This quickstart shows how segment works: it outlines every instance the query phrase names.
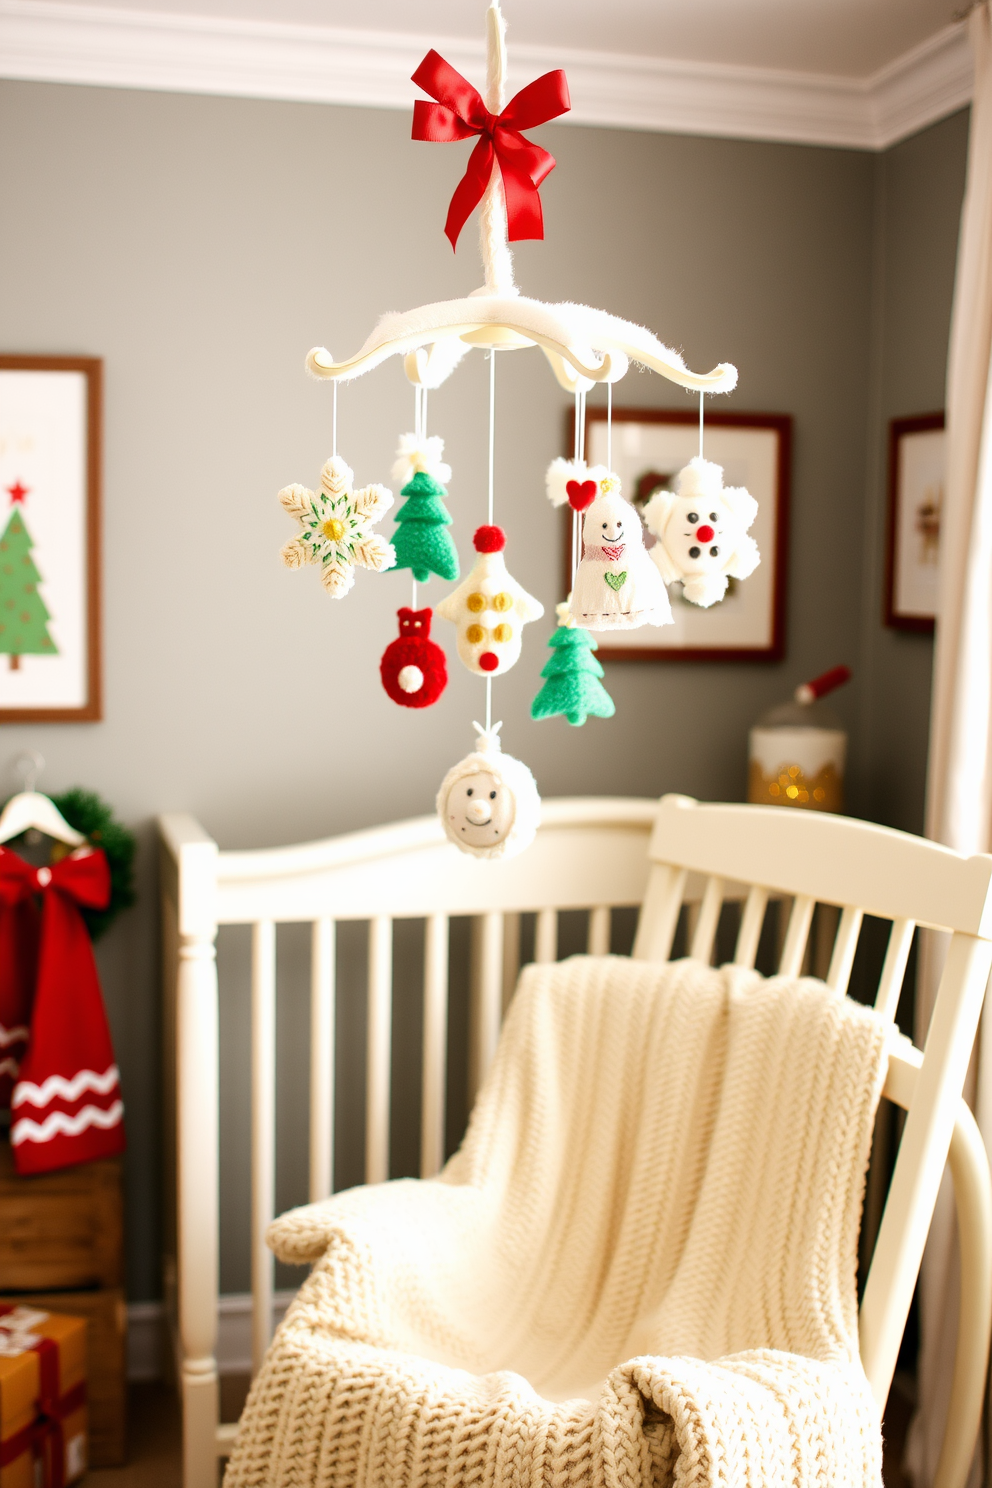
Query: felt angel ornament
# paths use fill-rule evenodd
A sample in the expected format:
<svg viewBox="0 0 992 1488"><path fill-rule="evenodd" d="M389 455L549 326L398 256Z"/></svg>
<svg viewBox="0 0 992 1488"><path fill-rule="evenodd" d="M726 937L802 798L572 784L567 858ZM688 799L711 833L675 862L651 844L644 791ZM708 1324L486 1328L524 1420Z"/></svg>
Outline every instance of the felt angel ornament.
<svg viewBox="0 0 992 1488"><path fill-rule="evenodd" d="M477 738L475 750L450 769L442 781L436 803L439 818L448 838L464 852L482 858L512 857L523 851L533 840L540 822L540 799L534 778L528 767L520 761L502 753L498 736L500 722L488 731L476 723Z"/></svg>
<svg viewBox="0 0 992 1488"><path fill-rule="evenodd" d="M280 551L286 567L298 568L306 564L320 564L322 585L332 597L340 598L347 594L354 583L355 567L360 566L379 572L395 565L395 550L381 535L371 531L372 524L380 520L393 503L392 494L383 485L370 485L357 491L353 489L353 472L340 456L332 456L322 467L319 491L314 492L296 483L279 491L279 500L285 510L300 522L300 531Z"/></svg>
<svg viewBox="0 0 992 1488"><path fill-rule="evenodd" d="M468 577L436 606L437 615L457 625L457 648L460 659L469 670L480 675L496 676L508 671L520 657L523 625L543 616L543 606L520 585L507 571L503 555L506 539L502 528L487 525L477 529L473 541L478 557Z"/></svg>
<svg viewBox="0 0 992 1488"><path fill-rule="evenodd" d="M602 478L581 483L578 491L567 493L572 508L583 511L583 553L575 574L569 612L577 625L589 630L631 629L650 624L659 626L672 623L671 607L663 581L645 549L640 519L635 509L622 497L618 477L609 473Z"/></svg>
<svg viewBox="0 0 992 1488"><path fill-rule="evenodd" d="M685 599L703 608L722 600L728 588L728 577L747 579L761 561L755 541L748 533L758 511L757 501L743 488L728 488L723 485L723 468L697 456L676 476L676 492L660 491L647 502L644 518L646 526L659 539L649 552L666 584L681 580Z"/></svg>

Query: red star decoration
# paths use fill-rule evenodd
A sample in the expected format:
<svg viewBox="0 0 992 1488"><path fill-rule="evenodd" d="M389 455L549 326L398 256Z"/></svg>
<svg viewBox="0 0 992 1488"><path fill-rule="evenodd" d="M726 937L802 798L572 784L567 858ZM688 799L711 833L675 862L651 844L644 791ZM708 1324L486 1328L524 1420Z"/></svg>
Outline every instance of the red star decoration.
<svg viewBox="0 0 992 1488"><path fill-rule="evenodd" d="M24 487L18 478L12 486L6 488L11 498L12 504L23 503L26 496L31 488Z"/></svg>

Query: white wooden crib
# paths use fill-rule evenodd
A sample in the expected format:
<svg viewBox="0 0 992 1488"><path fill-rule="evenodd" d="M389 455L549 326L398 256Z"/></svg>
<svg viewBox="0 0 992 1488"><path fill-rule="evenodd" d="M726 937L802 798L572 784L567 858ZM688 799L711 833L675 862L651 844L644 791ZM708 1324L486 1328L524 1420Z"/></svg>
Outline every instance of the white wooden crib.
<svg viewBox="0 0 992 1488"><path fill-rule="evenodd" d="M671 952L683 904L690 905L691 956L711 960L723 901L741 902L734 962L753 966L769 900L787 906L778 969L793 976L803 968L816 904L840 910L825 978L841 995L847 989L864 914L893 922L875 1004L890 1021L894 1018L916 925L952 932L925 1052L894 1032L885 1095L908 1112L865 1287L860 1315L862 1360L878 1401L887 1398L941 1176L949 1152L957 1203L963 1280L955 1384L936 1488L959 1488L965 1479L979 1425L992 1320L992 1188L982 1137L960 1096L992 961L992 856L967 859L921 839L847 818L755 806L701 804L679 795L661 799L568 799L545 801L540 835L526 854L508 862L474 861L447 843L435 818L424 818L292 848L222 852L190 816L161 818L168 1090L174 1091L168 1147L174 1209L167 1227L166 1273L183 1407L185 1488L217 1488L217 1458L228 1454L236 1427L219 1425L217 1367L219 1192L219 1064L216 938L219 925L251 924L251 1100L253 1356L257 1368L272 1328L273 1264L263 1237L275 1211L276 923L309 922L312 927L310 1044L309 1189L313 1201L332 1190L335 962L335 926L342 921L368 922L364 1148L366 1181L389 1178L393 920L424 919L421 1175L436 1173L443 1156L450 919L472 916L470 1091L488 1068L520 961L520 915L535 914L534 959L555 960L561 911L586 910L588 951L607 952L614 909L641 906L633 956L662 962Z"/></svg>

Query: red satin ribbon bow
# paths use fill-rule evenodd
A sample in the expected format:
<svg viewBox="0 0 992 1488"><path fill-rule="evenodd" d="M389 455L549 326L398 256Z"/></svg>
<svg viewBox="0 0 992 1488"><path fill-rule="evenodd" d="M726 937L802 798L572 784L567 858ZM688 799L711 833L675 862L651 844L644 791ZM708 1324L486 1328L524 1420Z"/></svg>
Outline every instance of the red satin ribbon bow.
<svg viewBox="0 0 992 1488"><path fill-rule="evenodd" d="M544 237L542 208L538 188L556 164L550 153L525 139L521 131L548 121L571 109L567 81L561 69L546 73L516 94L498 117L488 110L479 92L435 51L431 49L411 78L437 101L415 101L412 139L430 142L451 142L479 136L465 172L451 199L444 230L454 250L461 228L482 198L491 178L494 160L499 164L506 200L509 240L540 239Z"/></svg>

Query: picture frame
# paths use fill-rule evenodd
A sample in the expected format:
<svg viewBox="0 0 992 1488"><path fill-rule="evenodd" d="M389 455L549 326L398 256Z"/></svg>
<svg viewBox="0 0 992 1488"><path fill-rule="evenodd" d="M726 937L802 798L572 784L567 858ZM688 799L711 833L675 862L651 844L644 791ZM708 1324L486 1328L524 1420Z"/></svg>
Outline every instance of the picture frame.
<svg viewBox="0 0 992 1488"><path fill-rule="evenodd" d="M101 489L102 359L76 356L0 355L0 722L92 722L102 718L101 633Z"/></svg>
<svg viewBox="0 0 992 1488"><path fill-rule="evenodd" d="M945 414L941 411L890 420L888 448L888 500L884 624L893 629L933 634L937 612L940 522L946 464Z"/></svg>
<svg viewBox="0 0 992 1488"><path fill-rule="evenodd" d="M749 580L731 583L726 599L706 610L682 599L680 584L669 589L676 625L595 633L600 660L607 661L778 661L784 656L786 632L786 560L789 526L792 420L789 414L704 411L704 456L724 467L726 485L747 486L760 506L752 531L761 552L761 563ZM699 452L699 410L612 408L612 467L620 478L622 491L638 508ZM588 465L607 464L607 408L597 406L586 411L586 458ZM563 519L563 569L565 594L571 589L572 511L566 506ZM574 450L574 413L570 411L567 451ZM652 546L655 538L645 530L646 545Z"/></svg>

